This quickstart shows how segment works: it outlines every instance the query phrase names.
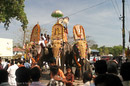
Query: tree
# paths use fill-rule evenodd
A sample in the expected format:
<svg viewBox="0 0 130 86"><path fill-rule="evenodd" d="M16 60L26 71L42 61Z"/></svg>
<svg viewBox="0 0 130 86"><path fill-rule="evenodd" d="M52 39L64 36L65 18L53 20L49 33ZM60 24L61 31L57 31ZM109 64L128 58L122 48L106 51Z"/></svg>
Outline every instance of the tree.
<svg viewBox="0 0 130 86"><path fill-rule="evenodd" d="M5 26L6 30L8 29L10 22L11 24L11 19L13 19L13 18L21 22L23 24L21 26L24 32L26 27L27 28L28 21L26 15L24 11L24 1L26 0L0 0L0 23L4 23L4 28Z"/></svg>
<svg viewBox="0 0 130 86"><path fill-rule="evenodd" d="M86 36L86 39L89 47L92 47L93 45L97 45L95 41L90 37L92 36Z"/></svg>
<svg viewBox="0 0 130 86"><path fill-rule="evenodd" d="M98 49L98 45L96 44L94 44L89 48L94 49Z"/></svg>
<svg viewBox="0 0 130 86"><path fill-rule="evenodd" d="M114 46L113 49L113 54L114 56L118 56L122 54L122 46L120 45L118 46Z"/></svg>
<svg viewBox="0 0 130 86"><path fill-rule="evenodd" d="M100 48L97 49L100 51L100 55L105 55L112 54L114 56L118 56L122 54L122 46L120 45L116 46L110 47L101 46Z"/></svg>

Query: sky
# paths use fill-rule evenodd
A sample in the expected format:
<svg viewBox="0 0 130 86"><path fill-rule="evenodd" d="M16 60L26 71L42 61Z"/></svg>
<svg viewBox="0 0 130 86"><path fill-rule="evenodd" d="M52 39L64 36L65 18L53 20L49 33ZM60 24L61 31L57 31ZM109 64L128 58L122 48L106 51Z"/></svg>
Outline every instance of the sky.
<svg viewBox="0 0 130 86"><path fill-rule="evenodd" d="M51 13L56 10L61 10L63 13L65 18L67 15L69 18L69 22L68 27L69 33L68 35L72 36L73 34L73 29L74 25L79 24L83 26L85 30L85 35L91 37L88 39L94 40L98 46L105 46L110 47L115 46L122 45L122 20L119 19L119 17L122 17L122 0L25 0L25 7L24 9L27 16L28 22L29 20L28 28L31 28L38 23L39 23L40 27L46 29L47 33L51 35L52 26L56 23L56 19L52 17L51 18ZM6 31L3 24L0 24L0 38L10 38L14 40L14 42L18 42L18 39L21 39L23 36L19 29L21 29L21 24L20 22L15 20L16 19L12 19L12 21L10 25L9 30ZM129 39L130 21L130 17L128 16L130 13L130 2L129 0L125 0L125 21L126 25L125 32L126 33L125 42L126 48L129 44L128 39Z"/></svg>

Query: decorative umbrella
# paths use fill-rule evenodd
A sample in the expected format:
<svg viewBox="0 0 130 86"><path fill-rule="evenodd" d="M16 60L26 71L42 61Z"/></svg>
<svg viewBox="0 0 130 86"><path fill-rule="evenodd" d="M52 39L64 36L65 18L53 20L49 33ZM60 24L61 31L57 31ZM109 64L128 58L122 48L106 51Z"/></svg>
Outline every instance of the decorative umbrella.
<svg viewBox="0 0 130 86"><path fill-rule="evenodd" d="M58 18L63 16L63 14L60 10L56 10L52 12L51 16L54 17Z"/></svg>

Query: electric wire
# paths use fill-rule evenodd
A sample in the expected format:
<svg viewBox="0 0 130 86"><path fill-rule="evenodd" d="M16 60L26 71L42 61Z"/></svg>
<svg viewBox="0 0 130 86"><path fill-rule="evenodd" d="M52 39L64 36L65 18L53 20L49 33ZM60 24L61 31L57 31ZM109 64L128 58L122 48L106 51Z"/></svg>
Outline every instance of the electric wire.
<svg viewBox="0 0 130 86"><path fill-rule="evenodd" d="M72 16L81 12L87 10L98 6L104 4L107 0L104 1L99 3L91 6L78 11L74 13L68 15L68 16Z"/></svg>
<svg viewBox="0 0 130 86"><path fill-rule="evenodd" d="M120 12L119 14L113 1L114 0L109 0L111 1L115 11L118 18L119 18Z"/></svg>
<svg viewBox="0 0 130 86"><path fill-rule="evenodd" d="M106 0L104 0L104 1L97 4L95 4L91 6L80 10L76 12L72 13L66 16L68 16L69 17L79 13L92 8L96 7L105 3L106 2L108 1ZM49 24L55 21L54 19L53 21L51 21L47 23L43 24L45 25Z"/></svg>
<svg viewBox="0 0 130 86"><path fill-rule="evenodd" d="M120 10L118 5L117 0L115 0L115 3L119 13L121 16L121 10Z"/></svg>

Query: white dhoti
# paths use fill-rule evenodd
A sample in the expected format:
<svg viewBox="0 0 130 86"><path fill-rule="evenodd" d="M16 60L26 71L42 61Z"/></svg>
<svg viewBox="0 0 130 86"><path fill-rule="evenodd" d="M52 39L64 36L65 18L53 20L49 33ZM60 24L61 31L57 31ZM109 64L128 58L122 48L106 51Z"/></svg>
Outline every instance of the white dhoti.
<svg viewBox="0 0 130 86"><path fill-rule="evenodd" d="M8 78L8 83L12 86L16 86L16 76L9 75Z"/></svg>
<svg viewBox="0 0 130 86"><path fill-rule="evenodd" d="M39 46L42 42L43 46L44 47L45 47L45 43L42 39L42 41L39 41Z"/></svg>

